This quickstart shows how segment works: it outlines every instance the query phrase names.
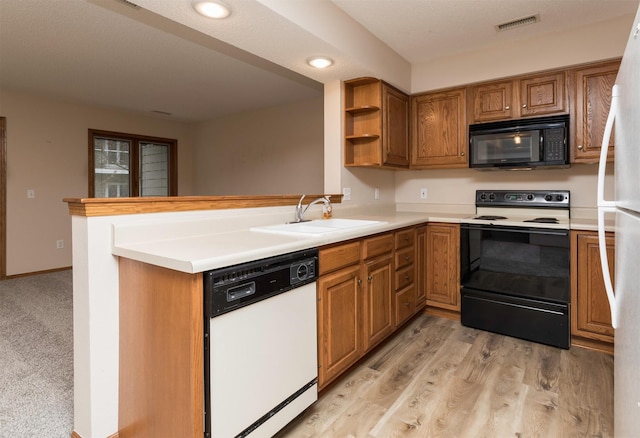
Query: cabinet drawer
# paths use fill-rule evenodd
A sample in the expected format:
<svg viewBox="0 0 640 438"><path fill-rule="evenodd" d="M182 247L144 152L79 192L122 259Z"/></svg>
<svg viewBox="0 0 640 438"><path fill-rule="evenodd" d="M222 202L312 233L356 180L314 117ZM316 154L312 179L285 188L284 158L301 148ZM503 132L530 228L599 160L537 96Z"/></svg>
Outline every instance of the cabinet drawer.
<svg viewBox="0 0 640 438"><path fill-rule="evenodd" d="M398 249L403 248L409 246L413 246L415 242L415 228L411 228L405 230L399 231L395 233L395 248Z"/></svg>
<svg viewBox="0 0 640 438"><path fill-rule="evenodd" d="M324 249L320 249L319 254L319 275L322 275L340 268L359 263L360 261L360 242L353 242L351 243L345 244Z"/></svg>
<svg viewBox="0 0 640 438"><path fill-rule="evenodd" d="M397 269L413 264L415 260L415 248L412 246L396 251L395 256L395 268Z"/></svg>
<svg viewBox="0 0 640 438"><path fill-rule="evenodd" d="M413 265L409 266L396 271L395 276L395 289L398 290L402 289L407 286L414 282L415 270Z"/></svg>
<svg viewBox="0 0 640 438"><path fill-rule="evenodd" d="M415 296L414 289L413 285L400 291L395 294L395 325L398 326L410 318L414 314L415 306L414 298Z"/></svg>
<svg viewBox="0 0 640 438"><path fill-rule="evenodd" d="M367 259L383 254L391 252L393 249L393 234L385 234L376 237L365 239L363 242L363 259Z"/></svg>

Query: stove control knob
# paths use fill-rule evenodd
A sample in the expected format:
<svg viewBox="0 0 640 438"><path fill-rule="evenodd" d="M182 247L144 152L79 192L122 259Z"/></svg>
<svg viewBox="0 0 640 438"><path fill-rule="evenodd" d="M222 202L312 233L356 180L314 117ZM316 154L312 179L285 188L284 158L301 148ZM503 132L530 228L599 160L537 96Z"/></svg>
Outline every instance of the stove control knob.
<svg viewBox="0 0 640 438"><path fill-rule="evenodd" d="M480 198L482 201L486 200L487 196L486 193L482 193L480 194Z"/></svg>
<svg viewBox="0 0 640 438"><path fill-rule="evenodd" d="M534 200L534 195L532 194L528 194L527 196L527 200L531 200L530 201Z"/></svg>
<svg viewBox="0 0 640 438"><path fill-rule="evenodd" d="M495 200L496 197L494 193L492 193L489 195L489 199L491 200Z"/></svg>
<svg viewBox="0 0 640 438"><path fill-rule="evenodd" d="M556 195L556 199L559 203L560 202L564 200L564 196L560 194Z"/></svg>
<svg viewBox="0 0 640 438"><path fill-rule="evenodd" d="M544 199L546 200L544 201L551 202L553 200L553 196L551 194L547 194L548 195L545 195Z"/></svg>

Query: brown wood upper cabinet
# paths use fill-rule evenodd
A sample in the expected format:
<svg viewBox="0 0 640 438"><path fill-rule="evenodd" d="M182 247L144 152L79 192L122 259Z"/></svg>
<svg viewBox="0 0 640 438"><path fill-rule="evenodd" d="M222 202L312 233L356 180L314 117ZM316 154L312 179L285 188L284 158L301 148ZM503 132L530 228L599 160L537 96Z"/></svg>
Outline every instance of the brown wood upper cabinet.
<svg viewBox="0 0 640 438"><path fill-rule="evenodd" d="M610 107L612 90L620 64L619 60L612 62L593 64L574 69L571 73L573 100L571 115L573 132L575 132L575 140L571 149L571 163L591 163L599 160L604 130ZM614 136L612 132L607 160L612 161L614 154Z"/></svg>
<svg viewBox="0 0 640 438"><path fill-rule="evenodd" d="M554 114L568 112L565 71L558 71L537 75L525 76L507 80L474 85L470 87L469 98L470 120L475 123Z"/></svg>
<svg viewBox="0 0 640 438"><path fill-rule="evenodd" d="M408 120L409 108L409 96L388 84L375 78L359 78L344 82L345 110L344 109L345 133L344 162L345 166L355 166L393 168L409 168L409 124Z"/></svg>
<svg viewBox="0 0 640 438"><path fill-rule="evenodd" d="M457 88L437 92L420 94L411 97L412 136L411 165L412 169L468 167L468 139L466 115L466 88Z"/></svg>

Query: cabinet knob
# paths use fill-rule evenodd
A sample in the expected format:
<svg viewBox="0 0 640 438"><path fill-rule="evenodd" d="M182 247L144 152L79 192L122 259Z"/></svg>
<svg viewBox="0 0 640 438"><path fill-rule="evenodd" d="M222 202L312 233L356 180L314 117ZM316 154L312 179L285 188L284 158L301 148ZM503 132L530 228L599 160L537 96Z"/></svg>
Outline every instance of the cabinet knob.
<svg viewBox="0 0 640 438"><path fill-rule="evenodd" d="M578 145L577 148L579 150L583 150L584 146L583 148L583 145Z"/></svg>
<svg viewBox="0 0 640 438"><path fill-rule="evenodd" d="M465 152L461 152L460 155L461 156L465 156Z"/></svg>
<svg viewBox="0 0 640 438"><path fill-rule="evenodd" d="M405 255L405 261L409 261L410 259L411 258L407 255L406 257Z"/></svg>
<svg viewBox="0 0 640 438"><path fill-rule="evenodd" d="M368 276L367 279L370 283L372 280L372 276Z"/></svg>
<svg viewBox="0 0 640 438"><path fill-rule="evenodd" d="M524 104L523 103L522 108L527 108L527 106L528 105Z"/></svg>
<svg viewBox="0 0 640 438"><path fill-rule="evenodd" d="M505 107L506 110L510 110L510 106L508 105L506 106Z"/></svg>
<svg viewBox="0 0 640 438"><path fill-rule="evenodd" d="M405 302L405 304L404 302L405 306L409 307L410 306L410 302Z"/></svg>
<svg viewBox="0 0 640 438"><path fill-rule="evenodd" d="M358 285L361 285L362 283L362 279L358 278L357 281Z"/></svg>
<svg viewBox="0 0 640 438"><path fill-rule="evenodd" d="M409 280L410 278L410 277L407 273L405 276L405 280Z"/></svg>

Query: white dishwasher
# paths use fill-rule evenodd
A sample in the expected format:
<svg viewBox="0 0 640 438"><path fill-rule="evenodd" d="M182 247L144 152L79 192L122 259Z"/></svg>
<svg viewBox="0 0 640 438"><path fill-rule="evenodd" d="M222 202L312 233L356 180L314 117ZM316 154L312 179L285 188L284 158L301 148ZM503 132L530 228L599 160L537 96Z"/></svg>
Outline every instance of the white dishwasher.
<svg viewBox="0 0 640 438"><path fill-rule="evenodd" d="M205 340L205 436L215 438L246 437L256 438L271 437L317 399L317 333L316 308L317 248L269 258L204 273Z"/></svg>

